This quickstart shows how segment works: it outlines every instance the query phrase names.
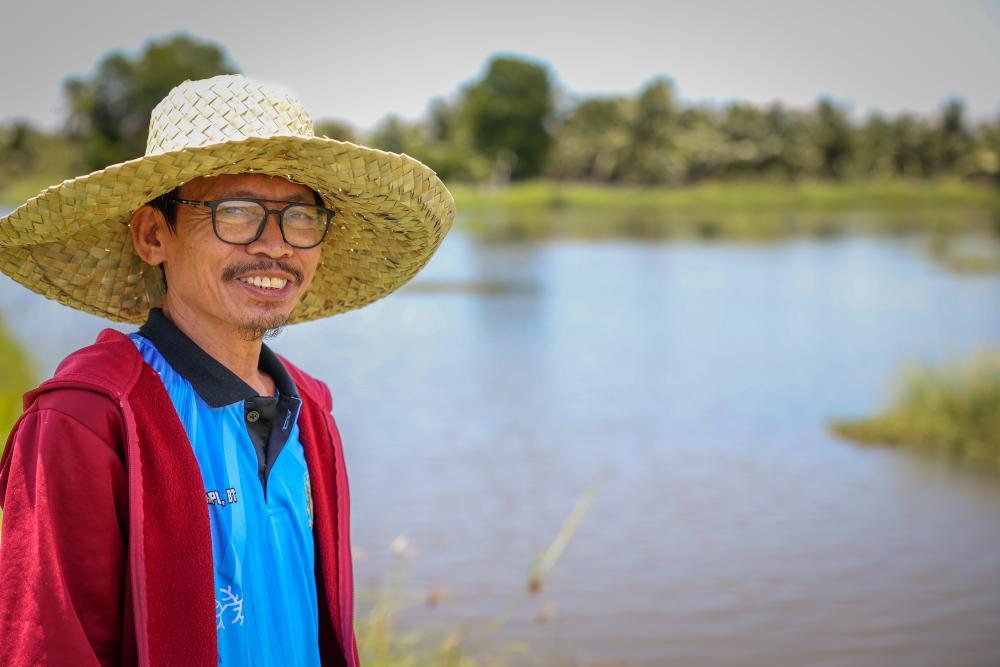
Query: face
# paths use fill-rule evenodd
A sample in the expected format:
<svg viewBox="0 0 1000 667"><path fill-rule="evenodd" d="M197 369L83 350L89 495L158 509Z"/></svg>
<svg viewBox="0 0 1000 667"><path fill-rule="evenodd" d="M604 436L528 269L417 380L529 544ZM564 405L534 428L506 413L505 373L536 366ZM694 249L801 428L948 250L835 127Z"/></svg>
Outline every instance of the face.
<svg viewBox="0 0 1000 667"><path fill-rule="evenodd" d="M282 327L309 286L318 266L322 245L308 249L295 248L285 243L280 231L277 214L269 214L263 233L257 240L245 245L231 245L218 239L212 228L211 211L208 207L177 204L175 233L169 232L159 212L145 206L133 218L133 234L139 254L150 264L163 263L167 282L165 311L170 317L220 332L235 331L246 340L259 340L267 331ZM282 208L277 202L316 203L311 189L282 178L258 174L241 174L199 178L183 185L177 198L204 201L235 197L263 199L271 202L270 208ZM147 227L155 228L155 246L140 248L152 232ZM154 221L143 220L153 215Z"/></svg>

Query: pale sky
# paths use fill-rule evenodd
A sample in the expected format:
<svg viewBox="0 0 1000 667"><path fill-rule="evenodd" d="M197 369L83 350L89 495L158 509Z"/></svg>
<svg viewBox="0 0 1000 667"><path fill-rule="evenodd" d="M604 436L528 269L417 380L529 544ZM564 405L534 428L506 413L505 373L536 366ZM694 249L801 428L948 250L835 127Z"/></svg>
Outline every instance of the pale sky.
<svg viewBox="0 0 1000 667"><path fill-rule="evenodd" d="M856 117L876 108L892 115L904 110L933 114L949 96L962 98L975 119L1000 114L1000 0L923 1L919 0L818 1L806 0L658 2L654 0L576 1L513 0L486 2L443 0L353 2L308 0L222 2L211 0L175 0L168 2L89 0L82 2L0 0L0 121L21 117L52 128L62 116L61 86L66 76L90 74L103 55L116 48L134 55L147 40L181 31L222 44L247 76L283 85L301 98L314 119L339 118L365 130L390 112L413 120L423 115L432 97L448 97L479 74L490 55L506 51L547 63L561 88L572 94L633 93L646 81L661 75L673 79L682 100L721 103L737 99L766 104L777 99L792 107L806 107L825 94L849 106Z"/></svg>

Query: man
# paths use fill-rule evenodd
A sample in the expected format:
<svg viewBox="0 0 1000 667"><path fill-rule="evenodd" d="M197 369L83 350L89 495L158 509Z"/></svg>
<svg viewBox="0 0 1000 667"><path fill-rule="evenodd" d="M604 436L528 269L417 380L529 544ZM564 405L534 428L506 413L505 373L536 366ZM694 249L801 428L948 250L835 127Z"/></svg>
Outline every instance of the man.
<svg viewBox="0 0 1000 667"><path fill-rule="evenodd" d="M448 230L455 212L452 197L430 169L410 158L313 136L311 122L295 98L235 75L178 85L153 112L146 156L50 188L0 220L0 269L30 288L70 306L142 327L128 336L106 329L94 344L69 356L50 380L25 396L25 412L11 433L0 466L0 498L4 511L0 558L0 665L356 665L347 481L328 388L273 353L261 340L288 322L311 320L364 305L398 288L426 264Z"/></svg>

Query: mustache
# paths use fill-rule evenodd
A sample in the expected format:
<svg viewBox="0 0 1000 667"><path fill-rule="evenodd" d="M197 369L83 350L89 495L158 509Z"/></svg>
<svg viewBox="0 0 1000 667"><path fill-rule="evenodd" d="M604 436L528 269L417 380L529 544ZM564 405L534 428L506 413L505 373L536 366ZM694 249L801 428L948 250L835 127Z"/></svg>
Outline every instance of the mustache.
<svg viewBox="0 0 1000 667"><path fill-rule="evenodd" d="M222 277L224 281L230 281L236 279L238 275L260 271L281 271L294 277L293 280L296 285L301 284L303 280L303 276L302 272L288 264L279 260L275 260L268 262L244 263L230 266L223 270Z"/></svg>

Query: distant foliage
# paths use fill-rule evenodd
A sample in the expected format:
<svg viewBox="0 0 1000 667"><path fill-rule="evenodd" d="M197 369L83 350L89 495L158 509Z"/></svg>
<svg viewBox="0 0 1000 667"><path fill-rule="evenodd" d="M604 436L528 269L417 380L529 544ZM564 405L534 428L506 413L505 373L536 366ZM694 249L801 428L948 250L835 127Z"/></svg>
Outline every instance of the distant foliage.
<svg viewBox="0 0 1000 667"><path fill-rule="evenodd" d="M573 178L600 181L621 180L625 167L625 155L631 143L631 134L627 126L625 109L620 98L594 98L581 101L572 112L567 114L562 122L548 167L548 175L557 178Z"/></svg>
<svg viewBox="0 0 1000 667"><path fill-rule="evenodd" d="M84 168L73 145L64 135L58 133L52 134L46 133L23 121L19 121L5 125L0 125L0 205L3 201L2 196L12 184L26 180L39 182L28 185L27 196L35 194L38 189L68 177L83 170ZM35 175L45 175L40 179L31 179Z"/></svg>
<svg viewBox="0 0 1000 667"><path fill-rule="evenodd" d="M26 122L21 121L0 127L0 153L4 158L0 163L0 180L5 177L10 178L14 175L24 172L34 167L37 157L44 151L47 137Z"/></svg>
<svg viewBox="0 0 1000 667"><path fill-rule="evenodd" d="M72 78L64 84L70 110L67 125L68 134L82 143L82 155L87 166L94 170L144 154L150 114L153 108L172 88L186 80L193 80L238 72L236 66L229 61L221 47L181 35L161 41L151 42L135 59L117 51L105 57L98 66L95 75L89 78Z"/></svg>
<svg viewBox="0 0 1000 667"><path fill-rule="evenodd" d="M554 86L555 75L543 64L511 55L492 58L477 77L448 99L432 99L425 118L413 121L389 114L369 133L360 132L340 120L318 120L316 134L413 156L431 166L444 180L498 184L531 178L629 185L678 186L696 183L759 180L781 183L808 181L882 182L892 179L958 179L1000 186L1000 117L972 122L960 99L945 100L939 112L928 116L871 114L862 120L852 119L846 107L825 96L809 109L790 109L778 103L762 106L739 101L720 106L682 102L669 78L653 78L633 95L574 97ZM177 82L237 71L220 46L181 35L151 43L135 58L116 52L104 57L91 77L70 80L64 85L69 111L65 133L50 135L21 122L0 126L0 198L23 194L36 186L143 154L150 110Z"/></svg>
<svg viewBox="0 0 1000 667"><path fill-rule="evenodd" d="M494 173L494 177L516 179L539 176L546 161L552 140L547 124L553 109L553 90L546 67L507 56L490 61L484 77L467 88L462 95L462 116L469 129L472 146L491 162L500 173Z"/></svg>
<svg viewBox="0 0 1000 667"><path fill-rule="evenodd" d="M418 152L424 141L419 128L408 124L398 115L392 114L384 118L376 127L371 136L371 143L382 150L398 153Z"/></svg>
<svg viewBox="0 0 1000 667"><path fill-rule="evenodd" d="M314 129L316 136L325 136L329 138L347 142L358 143L358 138L353 128L346 122L329 119L314 124Z"/></svg>
<svg viewBox="0 0 1000 667"><path fill-rule="evenodd" d="M793 110L776 103L763 108L739 101L720 108L678 104L668 81L656 80L631 97L583 99L566 110L554 125L554 146L545 172L554 179L656 185L680 185L699 182L753 178L794 182L800 180L883 180L893 177L918 178L958 177L1000 184L1000 117L973 126L966 120L962 101L948 100L937 118L918 118L905 114L891 120L875 113L859 124L852 123L846 110L827 97L819 100L813 110Z"/></svg>

